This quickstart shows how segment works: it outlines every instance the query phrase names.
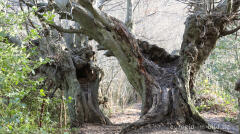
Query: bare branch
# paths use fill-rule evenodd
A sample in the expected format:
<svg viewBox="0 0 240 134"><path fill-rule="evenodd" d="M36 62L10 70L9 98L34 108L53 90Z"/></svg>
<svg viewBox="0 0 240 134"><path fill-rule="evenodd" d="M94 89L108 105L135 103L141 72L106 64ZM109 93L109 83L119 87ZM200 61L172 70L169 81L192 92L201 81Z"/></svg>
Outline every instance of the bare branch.
<svg viewBox="0 0 240 134"><path fill-rule="evenodd" d="M60 32L67 33L84 33L84 30L82 29L65 29L62 27L55 24L48 24L49 26L55 29Z"/></svg>
<svg viewBox="0 0 240 134"><path fill-rule="evenodd" d="M236 28L229 31L223 31L220 36L224 36L232 34L238 31L239 29L240 31L240 26L236 27Z"/></svg>
<svg viewBox="0 0 240 134"><path fill-rule="evenodd" d="M138 0L138 1L135 6L133 10L133 13L139 4L140 2L140 0Z"/></svg>

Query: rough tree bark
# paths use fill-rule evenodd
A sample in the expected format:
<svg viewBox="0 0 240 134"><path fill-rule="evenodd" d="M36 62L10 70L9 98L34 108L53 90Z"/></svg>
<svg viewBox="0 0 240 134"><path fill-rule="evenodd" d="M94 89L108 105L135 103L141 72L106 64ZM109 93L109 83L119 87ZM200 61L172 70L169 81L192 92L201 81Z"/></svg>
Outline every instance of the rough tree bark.
<svg viewBox="0 0 240 134"><path fill-rule="evenodd" d="M238 10L240 4L240 0L233 0L231 4L230 3L231 9L229 13L229 3L226 1L220 4L212 11L207 13L199 11L189 15L185 23L185 30L180 52L180 56L171 55L162 48L160 48L155 45L151 45L147 42L135 39L122 22L105 14L92 6L91 2L87 0L78 0L77 3L72 3L73 9L72 11L73 21L78 22L81 26L81 32L92 38L98 42L102 48L106 49L112 53L118 60L129 81L142 98L142 103L141 118L136 122L123 129L121 133L126 133L133 129L137 128L148 123L169 122L177 125L182 124L190 124L198 126L200 125L204 127L208 126L207 122L200 116L194 105L193 100L195 94L194 89L194 83L198 72L201 66L215 47L217 40L221 37L236 32L240 27L226 32L228 24L236 19ZM70 81L66 75L66 81Z"/></svg>
<svg viewBox="0 0 240 134"><path fill-rule="evenodd" d="M105 117L99 108L98 95L99 82L100 82L102 76L101 71L98 67L93 65L91 59L95 54L92 49L88 44L83 42L85 37L85 36L78 34L63 34L65 45L64 47L59 46L63 41L58 36L59 33L53 30L51 30L44 34L40 40L33 42L38 45L38 51L41 57L50 58L51 62L47 64L42 66L38 69L38 73L45 74L48 80L50 80L55 84L55 88L59 88L65 91L65 98L69 101L68 106L71 122L71 127L78 127L84 123L90 123L111 124L110 120ZM63 49L65 46L68 48ZM69 100L70 96L72 99Z"/></svg>

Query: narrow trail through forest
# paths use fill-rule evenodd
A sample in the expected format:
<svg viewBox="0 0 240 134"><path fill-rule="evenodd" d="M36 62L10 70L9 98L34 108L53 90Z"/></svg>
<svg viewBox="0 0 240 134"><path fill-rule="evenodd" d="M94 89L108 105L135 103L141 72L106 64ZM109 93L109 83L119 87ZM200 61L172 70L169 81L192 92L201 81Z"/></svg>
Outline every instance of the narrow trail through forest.
<svg viewBox="0 0 240 134"><path fill-rule="evenodd" d="M124 112L120 111L117 113L113 113L110 119L113 124L114 125L100 125L86 124L79 130L77 134L118 134L121 130L124 127L128 125L128 124L138 120L140 115L141 104L137 103L131 106L130 106L123 111ZM188 127L184 126L179 128L171 128L159 125L157 125L151 124L131 132L131 134L220 134L220 132L209 132L195 129L191 127L186 128ZM225 122L223 118L227 115L223 113L202 113L202 116L210 123L214 125L212 126L219 128L224 129L234 134L238 134L238 129L237 125L230 122Z"/></svg>

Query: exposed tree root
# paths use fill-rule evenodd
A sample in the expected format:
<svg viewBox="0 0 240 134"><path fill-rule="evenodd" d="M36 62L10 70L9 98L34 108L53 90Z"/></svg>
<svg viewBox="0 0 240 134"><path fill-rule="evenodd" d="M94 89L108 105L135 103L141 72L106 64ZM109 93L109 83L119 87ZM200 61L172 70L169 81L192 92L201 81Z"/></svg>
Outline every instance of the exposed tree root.
<svg viewBox="0 0 240 134"><path fill-rule="evenodd" d="M219 128L215 128L211 125L206 122L204 124L202 121L198 122L195 122L197 123L192 125L188 124L180 124L177 122L169 122L165 120L159 121L145 120L141 119L127 126L121 130L120 134L126 134L130 132L138 129L147 125L152 124L160 124L166 127L169 127L170 129L175 128L181 128L181 126L190 126L194 128L206 131L213 132L220 132L226 134L231 134L231 133L225 130L223 130Z"/></svg>
<svg viewBox="0 0 240 134"><path fill-rule="evenodd" d="M146 124L151 124L156 123L158 122L149 121L145 121L140 119L140 120L137 121L129 125L121 130L120 134L125 134L129 132L140 128L141 127L148 125Z"/></svg>

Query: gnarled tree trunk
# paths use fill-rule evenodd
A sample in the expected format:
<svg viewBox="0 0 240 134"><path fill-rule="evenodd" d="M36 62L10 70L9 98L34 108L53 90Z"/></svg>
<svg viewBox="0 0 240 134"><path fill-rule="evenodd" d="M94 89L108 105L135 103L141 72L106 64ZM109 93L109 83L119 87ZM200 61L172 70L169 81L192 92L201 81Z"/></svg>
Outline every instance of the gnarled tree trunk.
<svg viewBox="0 0 240 134"><path fill-rule="evenodd" d="M55 87L65 91L65 96L68 102L68 106L71 122L71 127L78 127L84 123L90 123L111 124L110 120L103 115L99 108L98 93L99 83L101 79L101 69L93 65L91 59L95 54L90 46L86 42L84 46L84 44L81 35L73 34L64 34L65 46L60 47L60 45L63 41L56 38L58 33L54 30L49 32L49 35L43 35L43 38L39 39L36 43L38 46L41 57L50 58L51 61L45 65L40 67L38 70L41 74L45 74L48 80L52 81L54 83ZM67 46L67 48L64 47Z"/></svg>

